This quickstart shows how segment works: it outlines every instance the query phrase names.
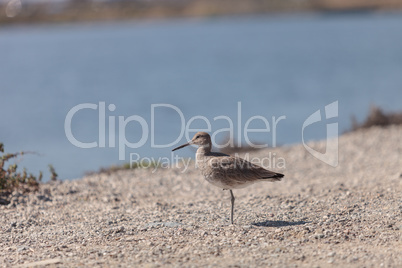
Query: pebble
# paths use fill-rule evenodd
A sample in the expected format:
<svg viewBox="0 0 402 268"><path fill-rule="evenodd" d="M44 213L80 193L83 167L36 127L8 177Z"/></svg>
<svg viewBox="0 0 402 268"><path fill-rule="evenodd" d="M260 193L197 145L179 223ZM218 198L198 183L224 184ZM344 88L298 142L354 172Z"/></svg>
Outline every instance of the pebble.
<svg viewBox="0 0 402 268"><path fill-rule="evenodd" d="M17 246L17 251L20 252L25 251L29 249L29 247L23 246L19 246L18 248Z"/></svg>
<svg viewBox="0 0 402 268"><path fill-rule="evenodd" d="M260 183L235 192L236 199L234 225L230 225L230 196L227 192L208 184L194 167L190 167L185 174L175 169L158 169L154 173L147 169L125 170L110 174L93 174L78 180L45 183L38 192L26 195L17 191L13 193L9 204L0 205L0 239L1 243L0 260L7 267L34 264L46 260L61 267L90 266L154 267L167 266L177 267L188 266L293 267L335 266L340 267L390 267L400 262L400 242L402 215L402 187L400 175L402 145L400 141L401 125L382 129L376 128L342 135L339 140L339 167L333 168L309 155L302 145L288 146L252 152L257 157L265 157L271 150L286 160L286 169L281 170L285 175L284 181L273 183ZM314 148L326 148L325 140L311 143Z"/></svg>

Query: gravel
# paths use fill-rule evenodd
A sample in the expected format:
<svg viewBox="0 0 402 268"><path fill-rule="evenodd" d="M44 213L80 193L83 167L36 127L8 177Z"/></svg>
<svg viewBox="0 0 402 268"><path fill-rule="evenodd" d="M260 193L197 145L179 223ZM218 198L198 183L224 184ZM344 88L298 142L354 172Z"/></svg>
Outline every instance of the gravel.
<svg viewBox="0 0 402 268"><path fill-rule="evenodd" d="M207 183L193 166L183 174L181 168L161 168L153 173L151 169L122 170L112 174L94 174L75 181L51 182L43 184L39 192L24 196L16 192L9 205L0 206L0 264L5 267L20 265L24 267L45 266L61 267L70 266L151 266L230 266L247 267L251 266L296 267L402 267L402 244L400 240L402 231L402 126L391 126L386 128L372 128L345 134L339 138L339 166L334 168L314 158L300 145L281 147L270 150L286 160L286 169L274 169L285 174L284 181L275 183L259 183L245 189L235 191L235 224L230 226L230 194ZM325 141L310 143L313 148L325 149ZM263 157L269 154L268 150L253 152L251 156Z"/></svg>

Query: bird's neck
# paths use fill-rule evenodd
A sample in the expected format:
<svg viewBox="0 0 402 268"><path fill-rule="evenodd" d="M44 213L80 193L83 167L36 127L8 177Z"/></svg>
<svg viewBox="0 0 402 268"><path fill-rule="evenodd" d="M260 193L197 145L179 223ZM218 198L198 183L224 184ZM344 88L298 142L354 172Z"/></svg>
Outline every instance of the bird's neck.
<svg viewBox="0 0 402 268"><path fill-rule="evenodd" d="M209 145L203 145L199 146L199 148L197 150L197 154L203 155L207 154L211 152L211 145L207 144Z"/></svg>
<svg viewBox="0 0 402 268"><path fill-rule="evenodd" d="M196 165L199 169L200 167L202 170L205 165L205 161L207 160L206 156L211 152L211 147L209 146L201 146L197 149L196 156Z"/></svg>
<svg viewBox="0 0 402 268"><path fill-rule="evenodd" d="M203 146L199 146L198 150L197 148L196 157L198 159L200 159L205 158L203 157L211 152L211 146L209 145L205 145Z"/></svg>

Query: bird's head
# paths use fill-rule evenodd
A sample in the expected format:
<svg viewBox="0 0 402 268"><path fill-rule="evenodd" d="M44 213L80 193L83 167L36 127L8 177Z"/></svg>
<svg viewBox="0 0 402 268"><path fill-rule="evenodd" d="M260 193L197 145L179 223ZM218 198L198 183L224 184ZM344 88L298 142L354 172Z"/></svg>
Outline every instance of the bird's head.
<svg viewBox="0 0 402 268"><path fill-rule="evenodd" d="M212 143L211 144L211 139L209 134L205 132L197 132L194 136L191 141L187 143L173 149L172 151L174 151L182 148L192 144L200 146L207 148L210 148Z"/></svg>

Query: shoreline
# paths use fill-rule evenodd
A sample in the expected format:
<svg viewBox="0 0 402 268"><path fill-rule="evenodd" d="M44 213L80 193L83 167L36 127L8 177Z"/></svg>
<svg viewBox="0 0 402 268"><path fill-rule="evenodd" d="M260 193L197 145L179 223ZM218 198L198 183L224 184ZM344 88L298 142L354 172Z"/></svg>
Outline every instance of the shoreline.
<svg viewBox="0 0 402 268"><path fill-rule="evenodd" d="M200 266L217 265L264 266L281 267L295 265L299 267L310 267L314 265L325 267L336 265L351 267L374 266L397 267L401 261L402 216L400 201L402 197L402 126L389 126L382 128L374 127L344 134L339 137L339 166L334 168L314 158L301 145L251 152L254 157L264 157L269 150L286 159L286 168L273 170L286 174L281 182L256 184L244 189L236 190L235 225L229 225L230 194L207 183L195 168L190 168L185 174L176 169L160 169L153 173L147 169L122 170L111 174L95 174L76 180L44 183L39 191L26 196L15 195L10 205L1 206L0 235L1 240L0 261L6 267L18 265L28 266L40 262L55 264L59 266L114 266L121 265L126 267L145 266ZM308 143L319 151L325 147L325 141Z"/></svg>
<svg viewBox="0 0 402 268"><path fill-rule="evenodd" d="M227 1L217 2L206 0L195 0L193 1L182 1L166 3L158 1L156 2L119 2L113 3L79 2L55 4L34 4L18 6L13 9L8 8L6 4L0 4L0 10L5 11L0 13L0 25L7 25L53 23L82 22L118 21L133 20L151 20L181 18L211 18L225 16L235 16L292 13L312 13L335 14L362 13L368 13L384 11L402 11L402 2L388 1L371 1L369 2L361 0L346 1L324 0L310 0L300 1L296 3L291 1L260 1L254 0L246 1Z"/></svg>

